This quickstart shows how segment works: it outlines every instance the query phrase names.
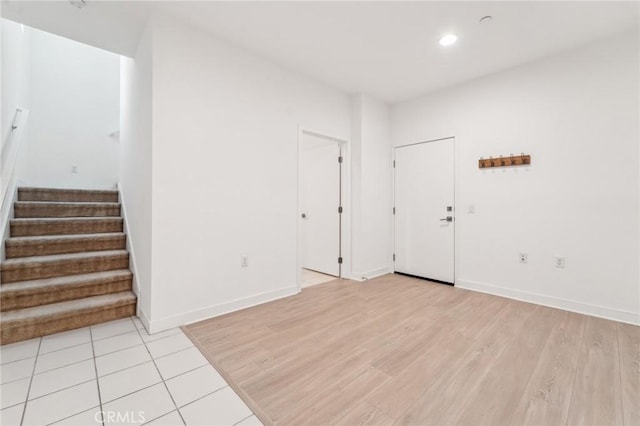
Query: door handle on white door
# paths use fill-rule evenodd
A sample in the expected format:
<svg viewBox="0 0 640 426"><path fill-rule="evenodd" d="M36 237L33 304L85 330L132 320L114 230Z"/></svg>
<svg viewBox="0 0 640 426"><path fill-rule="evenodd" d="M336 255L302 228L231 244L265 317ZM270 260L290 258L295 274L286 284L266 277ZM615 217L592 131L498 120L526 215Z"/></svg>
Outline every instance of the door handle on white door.
<svg viewBox="0 0 640 426"><path fill-rule="evenodd" d="M306 213L302 213L301 216L302 219L306 219Z"/></svg>
<svg viewBox="0 0 640 426"><path fill-rule="evenodd" d="M448 216L445 218L441 218L440 221L452 222L453 221L453 217L452 216Z"/></svg>

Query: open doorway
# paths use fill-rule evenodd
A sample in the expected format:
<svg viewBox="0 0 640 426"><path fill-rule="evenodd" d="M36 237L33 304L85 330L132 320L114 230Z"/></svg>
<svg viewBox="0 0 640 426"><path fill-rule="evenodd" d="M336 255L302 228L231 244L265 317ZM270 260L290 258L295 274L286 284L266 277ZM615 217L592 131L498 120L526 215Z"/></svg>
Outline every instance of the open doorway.
<svg viewBox="0 0 640 426"><path fill-rule="evenodd" d="M330 281L341 277L342 255L341 245L342 233L342 158L343 142L330 137L304 130L301 134L299 160L299 185L300 189L299 206L300 234L300 284L302 288Z"/></svg>

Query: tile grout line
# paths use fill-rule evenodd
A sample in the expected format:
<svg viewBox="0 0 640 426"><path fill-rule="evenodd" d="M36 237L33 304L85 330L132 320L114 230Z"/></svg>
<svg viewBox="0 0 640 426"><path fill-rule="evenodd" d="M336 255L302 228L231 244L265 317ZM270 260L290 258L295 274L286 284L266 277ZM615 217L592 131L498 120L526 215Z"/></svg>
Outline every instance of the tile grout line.
<svg viewBox="0 0 640 426"><path fill-rule="evenodd" d="M43 352L42 355L47 355L51 354L64 350L74 348L80 346L84 344L90 343L90 339L89 341L71 345L70 346L66 346L61 348L46 352Z"/></svg>
<svg viewBox="0 0 640 426"><path fill-rule="evenodd" d="M36 400L73 387L90 382L90 381L109 376L127 370L127 369L137 367L146 363L153 361L152 356L151 359L116 371L100 376L96 376L96 379L90 379L71 385L50 392L36 397L30 400ZM42 372L31 376L31 379L36 376L62 368L71 366L91 360L91 357L71 364ZM111 402L126 396L131 395L135 391L109 401L107 402ZM162 356L165 357L191 348L187 348ZM208 364L204 364L187 371L188 372L207 365ZM142 390L157 384L161 382L157 382L152 385L139 389ZM143 344L127 348L121 350L130 349L134 347L143 346ZM17 403L4 408L13 407L21 403ZM28 377L16 380L17 381L24 380L28 378ZM120 351L115 351L108 354L113 354ZM176 377L179 375L169 378L171 379ZM6 383L13 383L14 381Z"/></svg>
<svg viewBox="0 0 640 426"><path fill-rule="evenodd" d="M132 395L136 393L141 391L146 390L161 383L161 381L158 381L153 383L136 390L132 391L113 399L106 401L105 404L106 405L121 399Z"/></svg>
<svg viewBox="0 0 640 426"><path fill-rule="evenodd" d="M84 413L84 412L92 410L101 406L97 405L96 406L89 408L79 412L80 413L75 413L63 418L47 424L48 426L58 424L61 422L71 418L78 414Z"/></svg>
<svg viewBox="0 0 640 426"><path fill-rule="evenodd" d="M83 344L92 343L93 339L91 331L91 326L86 326L90 333L90 341L75 344L50 351L42 353L42 355L46 355L64 350L72 348L83 345ZM95 341L99 341L108 339L114 337L120 336L135 331L134 329L127 331L108 336L95 339ZM69 330L72 331L78 331L84 328L79 328L81 329ZM54 337L55 335L49 335ZM49 336L44 336L47 337Z"/></svg>
<svg viewBox="0 0 640 426"><path fill-rule="evenodd" d="M189 347L191 348L187 348L181 349L179 350L162 356L157 358L158 359L162 359L168 357L168 356L177 354L177 353L186 351L195 348L193 347Z"/></svg>
<svg viewBox="0 0 640 426"><path fill-rule="evenodd" d="M93 357L94 372L96 377L96 383L98 394L98 399L99 403L100 411L101 424L104 426L103 406L102 402L100 386L100 383L98 375L96 359L94 344L93 336L93 332L91 326L89 326L89 333L91 341L91 346ZM95 420L95 415L94 418Z"/></svg>
<svg viewBox="0 0 640 426"><path fill-rule="evenodd" d="M199 397L179 407L178 408L178 409L186 407L203 399L220 391L228 387L229 388L231 389L229 385L227 383L226 385L219 388L206 394Z"/></svg>
<svg viewBox="0 0 640 426"><path fill-rule="evenodd" d="M7 362L0 364L0 367L8 366L9 365L15 363L24 361L36 357L36 355L32 356L31 356L15 360ZM10 382L5 382L8 383ZM15 381L14 379L13 381Z"/></svg>
<svg viewBox="0 0 640 426"><path fill-rule="evenodd" d="M35 397L31 399L28 399L28 401L33 401L41 399L41 398L49 396L62 391L70 389L74 387L88 383L96 379L89 379L84 381L58 389L42 395Z"/></svg>
<svg viewBox="0 0 640 426"><path fill-rule="evenodd" d="M0 382L0 386L17 382L23 380L24 380L34 375L33 369L32 367L31 373L22 377L21 377L4 382ZM20 362L28 360L32 358L34 358L34 367L35 365L35 357L30 357L20 360L10 362L12 363L15 362ZM2 367L6 366L7 365L11 363L8 363L7 364L3 364Z"/></svg>
<svg viewBox="0 0 640 426"><path fill-rule="evenodd" d="M183 425L187 424L182 414L179 410L174 398L169 389L159 369L155 360L148 347L146 342L142 338L142 334L140 330L136 327L136 329L140 337L143 341L144 345L152 360L154 366L172 402L182 421ZM133 321L135 327L135 322ZM171 337L170 335L166 337ZM157 340L162 340L161 338ZM145 332L146 334L146 329Z"/></svg>
<svg viewBox="0 0 640 426"><path fill-rule="evenodd" d="M174 412L178 412L178 409L170 411L169 412L161 415L149 420L144 422L142 425L147 425L157 420Z"/></svg>
<svg viewBox="0 0 640 426"><path fill-rule="evenodd" d="M164 379L161 374L163 381L168 381L183 375L186 374L190 373L196 370L207 366L211 364L206 363L204 364L203 364L182 372L173 376Z"/></svg>
<svg viewBox="0 0 640 426"><path fill-rule="evenodd" d="M32 372L26 394L20 422L20 425L23 425L27 407L29 400L29 395L31 391L31 387L33 382L34 374L36 367L40 349L42 342L42 337L39 338L38 346Z"/></svg>
<svg viewBox="0 0 640 426"><path fill-rule="evenodd" d="M233 426L236 426L246 420L253 416L254 416L253 411L250 415L244 418L233 424Z"/></svg>
<svg viewBox="0 0 640 426"><path fill-rule="evenodd" d="M98 378L102 378L107 377L114 374L119 373L131 368L138 367L149 362L150 362L150 360L146 360L139 363L117 370L107 373L108 374L99 375Z"/></svg>
<svg viewBox="0 0 640 426"><path fill-rule="evenodd" d="M145 343L143 342L131 346L127 346L110 352L103 353L99 355L95 356L97 357L101 357L107 355L108 355L124 350L133 348L141 345Z"/></svg>
<svg viewBox="0 0 640 426"><path fill-rule="evenodd" d="M92 347L92 351L95 356L75 361L68 364L63 365L40 372L36 373L32 373L32 376L40 375L71 366L94 359L104 356L114 354L118 352L138 347L144 344L140 344L104 354L96 357L92 342L88 342L81 345L90 344ZM140 363L118 370L105 374L101 376L96 375L96 377L104 377L142 364L149 361L145 361ZM28 376L17 379L8 382L2 383L2 385L16 382L28 378ZM167 356L178 352L174 352L172 353L165 356ZM26 358L20 361L23 361L30 358ZM48 353L42 355L48 355Z"/></svg>
<svg viewBox="0 0 640 426"><path fill-rule="evenodd" d="M179 349L172 352L170 352L161 356L154 358L152 354L149 352L153 360L154 359L161 359L171 355L173 355L177 353L182 352L186 350L191 349L193 346L192 347ZM146 343L145 346L147 346ZM154 342L149 342L152 343ZM147 348L148 350L148 347Z"/></svg>
<svg viewBox="0 0 640 426"><path fill-rule="evenodd" d="M32 374L34 375L32 376L36 376L51 372L57 370L68 367L84 362L88 361L92 359L91 357L88 358L80 360L64 365L40 372Z"/></svg>
<svg viewBox="0 0 640 426"><path fill-rule="evenodd" d="M162 382L171 398L175 408L184 423L186 424L173 397L166 384L166 382L160 373L156 360L151 354L147 345L148 344L181 334L177 328L177 333L147 342L143 340L141 344L121 349L101 355L96 357L92 330L90 325L89 330L90 342L82 343L42 354L45 355L90 343L92 348L93 358L84 359L67 365L58 367L35 374L35 371L42 343L42 338L39 338L38 347L35 357L27 357L15 361L23 361L30 358L35 358L32 373L28 378L30 381L25 401L14 404L5 408L14 407L24 403L21 424L23 423L28 402L37 400L54 394L95 380L98 388L99 405L84 410L77 413L73 413L62 419L55 420L57 422L67 419L81 413L99 407L102 411L103 405L100 389L99 378L108 376L143 364L150 361L146 361L102 376L98 376L96 359L102 356L112 354L143 345L153 362ZM33 380L35 376L91 360L93 359L94 365L95 379L91 379L70 385L31 399L29 397ZM117 400L131 395L139 391L147 389L160 383L160 381L140 389L123 395L108 402L110 403ZM163 355L157 359L161 359L177 353L186 351L195 347L192 344L191 347L183 348ZM137 329L96 340L98 341L118 336L136 331L141 338L141 332L140 328L134 327ZM169 380L208 365L206 363L167 379ZM214 393L228 386L227 385L181 406L183 407ZM8 383L28 379L25 377ZM104 418L101 423L104 425ZM133 323L133 317L130 318Z"/></svg>

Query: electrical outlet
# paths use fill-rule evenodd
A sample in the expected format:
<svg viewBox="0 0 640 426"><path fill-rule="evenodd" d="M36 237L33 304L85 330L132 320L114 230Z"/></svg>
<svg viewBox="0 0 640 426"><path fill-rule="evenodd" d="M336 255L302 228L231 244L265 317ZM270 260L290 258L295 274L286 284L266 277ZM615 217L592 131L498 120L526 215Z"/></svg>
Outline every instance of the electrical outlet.
<svg viewBox="0 0 640 426"><path fill-rule="evenodd" d="M471 214L475 214L475 205L472 204L468 206L468 213Z"/></svg>
<svg viewBox="0 0 640 426"><path fill-rule="evenodd" d="M76 166L75 164L71 166L71 172L75 174L79 172L78 171L77 164Z"/></svg>
<svg viewBox="0 0 640 426"><path fill-rule="evenodd" d="M556 258L555 256L555 267L558 268L565 268L565 257L561 257L557 256Z"/></svg>
<svg viewBox="0 0 640 426"><path fill-rule="evenodd" d="M523 252L519 253L519 262L523 264L527 264L528 262L528 254Z"/></svg>
<svg viewBox="0 0 640 426"><path fill-rule="evenodd" d="M241 256L241 267L246 268L244 267L248 267L248 256L243 256L245 255Z"/></svg>

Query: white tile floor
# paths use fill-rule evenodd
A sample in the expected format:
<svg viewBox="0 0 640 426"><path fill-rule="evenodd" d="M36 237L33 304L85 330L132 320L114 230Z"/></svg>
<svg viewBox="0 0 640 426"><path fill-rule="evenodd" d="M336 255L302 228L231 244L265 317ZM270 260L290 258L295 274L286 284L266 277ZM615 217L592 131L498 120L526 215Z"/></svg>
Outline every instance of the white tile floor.
<svg viewBox="0 0 640 426"><path fill-rule="evenodd" d="M301 272L301 284L302 288L307 287L314 285L320 284L338 279L337 277L330 275L325 274L315 271L303 268Z"/></svg>
<svg viewBox="0 0 640 426"><path fill-rule="evenodd" d="M120 320L0 347L0 422L3 426L22 425L138 425L142 424L163 425L262 425L258 419L185 335L178 328L151 335L146 332L136 317Z"/></svg>

